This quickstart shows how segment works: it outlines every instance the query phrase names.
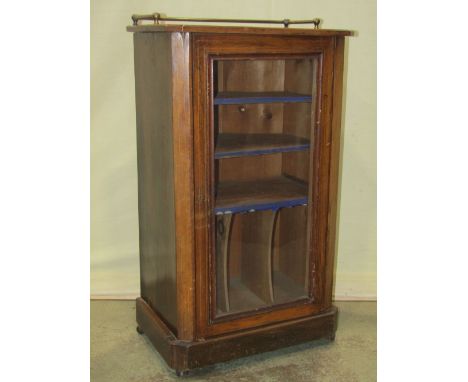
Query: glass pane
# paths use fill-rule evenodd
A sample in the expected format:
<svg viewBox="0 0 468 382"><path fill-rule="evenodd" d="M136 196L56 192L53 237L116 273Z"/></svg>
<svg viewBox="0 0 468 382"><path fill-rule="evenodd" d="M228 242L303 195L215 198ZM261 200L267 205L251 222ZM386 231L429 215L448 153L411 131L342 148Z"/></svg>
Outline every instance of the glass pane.
<svg viewBox="0 0 468 382"><path fill-rule="evenodd" d="M313 132L316 106L318 57L308 57L297 59L254 59L248 60L226 59L215 60L213 64L214 128L215 207L213 213L216 229L216 244L214 258L216 272L215 283L215 303L217 316L249 311L277 304L282 304L306 298L309 290L308 260L309 234L309 207Z"/></svg>

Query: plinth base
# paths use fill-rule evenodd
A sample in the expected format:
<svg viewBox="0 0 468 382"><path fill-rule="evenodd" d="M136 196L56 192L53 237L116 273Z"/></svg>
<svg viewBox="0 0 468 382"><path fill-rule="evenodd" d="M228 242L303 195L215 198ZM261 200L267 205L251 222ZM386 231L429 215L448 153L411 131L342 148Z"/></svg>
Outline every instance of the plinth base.
<svg viewBox="0 0 468 382"><path fill-rule="evenodd" d="M141 297L136 299L136 314L138 326L137 331L146 335L170 367L176 371L177 375L183 375L189 370L206 366L258 353L269 351L310 341L323 338L334 340L336 328L337 314L337 308L333 307L321 314L253 329L192 342L178 340L172 332L161 319Z"/></svg>

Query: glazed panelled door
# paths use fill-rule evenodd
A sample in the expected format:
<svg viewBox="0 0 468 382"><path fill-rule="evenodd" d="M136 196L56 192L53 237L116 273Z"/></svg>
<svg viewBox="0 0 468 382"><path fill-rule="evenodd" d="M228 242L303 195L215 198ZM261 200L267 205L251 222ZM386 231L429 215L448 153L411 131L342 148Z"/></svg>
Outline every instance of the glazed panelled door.
<svg viewBox="0 0 468 382"><path fill-rule="evenodd" d="M323 279L317 276L324 263L324 238L318 225L319 207L325 203L320 198L320 185L328 179L317 172L318 162L323 160L323 129L327 127L333 65L329 40L266 36L256 37L256 44L244 44L245 36L224 36L232 41L223 45L223 36L200 36L195 39L194 70L194 94L200 117L195 123L196 154L201 156L195 163L205 163L195 173L197 197L196 217L205 229L197 234L197 249L207 248L196 253L203 260L198 263L203 275L198 289L200 329L204 336L228 331L235 326L263 324L282 317L286 319L300 317L323 308ZM197 93L197 86L205 84Z"/></svg>
<svg viewBox="0 0 468 382"><path fill-rule="evenodd" d="M240 59L224 57L213 60L213 90L214 140L215 154L213 159L214 177L216 244L214 262L216 266L215 295L216 317L254 310L306 298L309 290L308 261L309 203L311 158L313 137L312 122L315 118L315 106L317 90L318 57L295 58L264 57Z"/></svg>

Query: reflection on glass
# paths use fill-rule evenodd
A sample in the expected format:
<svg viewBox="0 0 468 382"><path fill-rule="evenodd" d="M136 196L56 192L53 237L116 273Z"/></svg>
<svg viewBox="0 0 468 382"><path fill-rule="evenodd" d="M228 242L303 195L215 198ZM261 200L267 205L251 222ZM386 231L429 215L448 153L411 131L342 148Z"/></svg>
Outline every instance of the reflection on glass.
<svg viewBox="0 0 468 382"><path fill-rule="evenodd" d="M309 189L313 142L312 127L315 120L316 84L318 61L316 57L295 59L215 60L213 65L214 81L213 87L215 152L215 207L213 212L215 223L215 247L214 262L216 266L215 291L216 316L256 310L263 307L295 301L308 296L308 264L310 197Z"/></svg>

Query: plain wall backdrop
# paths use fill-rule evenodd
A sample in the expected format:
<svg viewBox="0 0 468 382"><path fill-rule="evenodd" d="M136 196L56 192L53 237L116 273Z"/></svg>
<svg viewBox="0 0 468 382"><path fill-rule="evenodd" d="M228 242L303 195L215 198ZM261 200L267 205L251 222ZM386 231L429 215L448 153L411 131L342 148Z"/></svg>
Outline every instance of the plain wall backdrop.
<svg viewBox="0 0 468 382"><path fill-rule="evenodd" d="M335 299L352 298L371 299L376 297L376 0L301 0L279 1L270 0L158 1L92 0L91 5L91 296L134 297L139 294L139 276L136 141L133 57L132 34L125 31L125 27L131 23L130 14L159 12L172 16L283 19L306 19L318 17L323 20L321 28L355 30L358 35L349 38L346 49L342 159L336 273Z"/></svg>

